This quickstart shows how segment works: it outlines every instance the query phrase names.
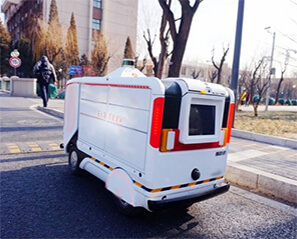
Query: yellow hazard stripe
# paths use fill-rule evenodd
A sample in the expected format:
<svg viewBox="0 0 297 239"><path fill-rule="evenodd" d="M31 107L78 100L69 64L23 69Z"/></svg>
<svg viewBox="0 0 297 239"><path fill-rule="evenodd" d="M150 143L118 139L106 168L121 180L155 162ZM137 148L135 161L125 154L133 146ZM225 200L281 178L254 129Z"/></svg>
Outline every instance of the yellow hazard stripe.
<svg viewBox="0 0 297 239"><path fill-rule="evenodd" d="M154 193L160 192L163 191L173 190L181 188L195 186L201 184L207 183L209 182L218 180L223 179L223 176L218 177L209 179L208 179L201 181L193 182L185 184L172 186L170 187L159 188L155 189L151 189L146 187L140 183L134 180L133 181L134 184L139 187L149 192ZM103 162L93 157L91 157L92 160L103 166L112 171L114 170L114 169Z"/></svg>
<svg viewBox="0 0 297 239"><path fill-rule="evenodd" d="M213 178L201 181L193 182L187 184L177 185L169 187L160 188L154 189L150 189L135 181L134 180L134 184L147 191L153 193L155 193L163 191L173 190L181 188L195 186L201 184L207 183L209 182L218 180L223 179L223 176L219 176L221 177Z"/></svg>
<svg viewBox="0 0 297 239"><path fill-rule="evenodd" d="M108 165L101 161L100 161L97 159L93 157L91 157L92 160L105 167L111 171L115 170L114 169Z"/></svg>

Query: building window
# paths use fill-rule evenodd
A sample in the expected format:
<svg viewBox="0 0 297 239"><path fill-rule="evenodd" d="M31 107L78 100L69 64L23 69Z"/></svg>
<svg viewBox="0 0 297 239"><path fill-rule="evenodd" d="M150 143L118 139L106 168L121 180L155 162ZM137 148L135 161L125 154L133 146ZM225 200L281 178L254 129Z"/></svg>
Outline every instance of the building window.
<svg viewBox="0 0 297 239"><path fill-rule="evenodd" d="M96 30L100 30L101 28L101 21L98 19L93 19L92 24L92 28Z"/></svg>
<svg viewBox="0 0 297 239"><path fill-rule="evenodd" d="M102 0L93 0L93 7L101 9L102 7Z"/></svg>

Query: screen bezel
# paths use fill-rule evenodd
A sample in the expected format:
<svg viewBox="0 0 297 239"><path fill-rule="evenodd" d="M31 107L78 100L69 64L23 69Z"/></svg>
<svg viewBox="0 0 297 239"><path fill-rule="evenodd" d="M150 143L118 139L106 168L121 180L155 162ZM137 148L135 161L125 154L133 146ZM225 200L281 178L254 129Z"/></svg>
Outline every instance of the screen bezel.
<svg viewBox="0 0 297 239"><path fill-rule="evenodd" d="M224 106L225 102L225 97L221 96L204 95L189 93L182 97L181 111L180 114L179 127L180 133L179 137L179 141L184 144L194 144L205 143L216 142L220 141L220 138L222 123ZM189 135L189 121L190 115L191 105L198 105L215 106L215 121L214 134L208 135Z"/></svg>

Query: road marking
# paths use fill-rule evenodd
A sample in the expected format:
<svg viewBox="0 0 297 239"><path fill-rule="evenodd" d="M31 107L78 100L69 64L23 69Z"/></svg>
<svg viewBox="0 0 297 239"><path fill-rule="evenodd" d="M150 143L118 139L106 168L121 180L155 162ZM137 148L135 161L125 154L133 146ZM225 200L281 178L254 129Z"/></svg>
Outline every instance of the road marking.
<svg viewBox="0 0 297 239"><path fill-rule="evenodd" d="M48 142L48 144L52 150L59 150L60 148L60 147L57 143L50 141L52 142Z"/></svg>
<svg viewBox="0 0 297 239"><path fill-rule="evenodd" d="M39 141L37 142L25 142L9 143L11 142L6 143L2 143L0 146L0 154L7 154L20 153L33 152L50 151L54 151L61 150L60 145L60 143L52 141Z"/></svg>
<svg viewBox="0 0 297 239"><path fill-rule="evenodd" d="M9 149L10 153L20 153L21 152L20 149Z"/></svg>
<svg viewBox="0 0 297 239"><path fill-rule="evenodd" d="M35 142L29 142L27 143L29 147L32 152L38 152L42 151L41 147Z"/></svg>
<svg viewBox="0 0 297 239"><path fill-rule="evenodd" d="M16 143L6 143L6 147L7 146L10 153L20 153L21 151L19 147Z"/></svg>

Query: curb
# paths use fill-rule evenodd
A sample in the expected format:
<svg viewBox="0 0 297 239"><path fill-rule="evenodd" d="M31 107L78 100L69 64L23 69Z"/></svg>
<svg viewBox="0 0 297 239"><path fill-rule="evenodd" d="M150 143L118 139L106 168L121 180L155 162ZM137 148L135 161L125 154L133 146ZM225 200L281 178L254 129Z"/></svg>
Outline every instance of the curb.
<svg viewBox="0 0 297 239"><path fill-rule="evenodd" d="M280 176L265 172L242 165L230 163L227 167L225 175L226 180L244 187L247 187L251 189L256 190L267 195L271 195L278 198L297 204L297 194L296 196L297 188L297 182L294 180L285 178Z"/></svg>
<svg viewBox="0 0 297 239"><path fill-rule="evenodd" d="M51 115L62 119L64 118L64 113L60 111L52 109L39 106L37 106L37 110L38 110Z"/></svg>
<svg viewBox="0 0 297 239"><path fill-rule="evenodd" d="M271 144L279 146L286 147L290 148L297 149L297 140L293 140L279 137L272 136L246 131L236 129L232 129L231 134L231 136L239 138L241 138L259 142Z"/></svg>

